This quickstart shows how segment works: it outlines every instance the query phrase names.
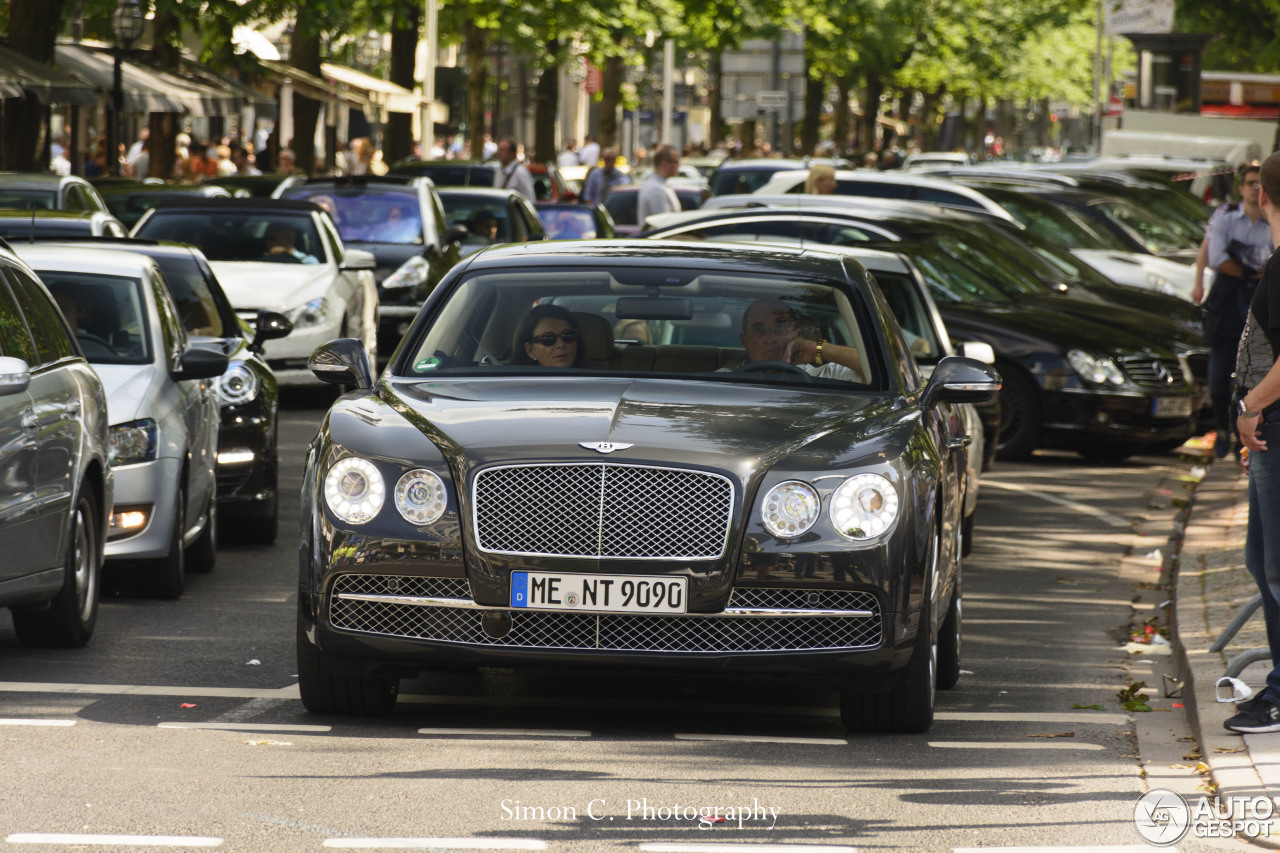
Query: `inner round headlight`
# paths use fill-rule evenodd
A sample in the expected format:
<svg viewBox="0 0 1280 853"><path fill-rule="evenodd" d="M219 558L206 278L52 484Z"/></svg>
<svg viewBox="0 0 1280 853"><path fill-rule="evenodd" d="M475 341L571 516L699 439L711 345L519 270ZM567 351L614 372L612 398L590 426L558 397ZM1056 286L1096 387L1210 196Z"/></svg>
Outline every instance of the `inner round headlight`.
<svg viewBox="0 0 1280 853"><path fill-rule="evenodd" d="M214 383L214 389L223 405L230 406L237 406L247 404L257 397L259 382L257 375L243 363L238 362L232 364Z"/></svg>
<svg viewBox="0 0 1280 853"><path fill-rule="evenodd" d="M792 538L807 532L817 520L820 512L820 500L815 490L806 483L798 481L786 481L776 485L765 495L762 506L762 521L769 532L779 538Z"/></svg>
<svg viewBox="0 0 1280 853"><path fill-rule="evenodd" d="M865 540L874 538L891 529L898 515L899 505L898 495L892 483L881 474L863 473L845 480L831 495L829 515L833 524L840 535L852 540Z"/></svg>
<svg viewBox="0 0 1280 853"><path fill-rule="evenodd" d="M342 521L353 524L363 524L375 517L382 507L385 497L385 486L383 478L373 464L363 458L349 457L336 462L326 476L324 486L325 499L331 511Z"/></svg>
<svg viewBox="0 0 1280 853"><path fill-rule="evenodd" d="M1082 377L1096 384L1104 384L1109 383L1119 385L1124 384L1125 380L1123 373L1113 359L1103 356L1095 356L1080 350L1073 349L1068 352L1067 359L1073 369Z"/></svg>
<svg viewBox="0 0 1280 853"><path fill-rule="evenodd" d="M436 473L425 469L415 469L403 475L397 483L395 490L395 506L403 518L414 524L432 524L444 514L447 504L447 492L443 481Z"/></svg>

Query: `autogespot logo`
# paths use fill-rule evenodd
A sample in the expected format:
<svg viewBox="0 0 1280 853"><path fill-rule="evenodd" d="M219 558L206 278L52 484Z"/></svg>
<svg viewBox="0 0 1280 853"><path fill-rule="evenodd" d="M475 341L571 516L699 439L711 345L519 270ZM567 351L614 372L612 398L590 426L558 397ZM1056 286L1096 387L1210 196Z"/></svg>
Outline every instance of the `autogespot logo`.
<svg viewBox="0 0 1280 853"><path fill-rule="evenodd" d="M1166 789L1153 789L1138 800L1134 809L1134 819L1137 830L1148 842L1162 847L1179 842L1186 834L1190 826L1191 812L1182 795Z"/></svg>

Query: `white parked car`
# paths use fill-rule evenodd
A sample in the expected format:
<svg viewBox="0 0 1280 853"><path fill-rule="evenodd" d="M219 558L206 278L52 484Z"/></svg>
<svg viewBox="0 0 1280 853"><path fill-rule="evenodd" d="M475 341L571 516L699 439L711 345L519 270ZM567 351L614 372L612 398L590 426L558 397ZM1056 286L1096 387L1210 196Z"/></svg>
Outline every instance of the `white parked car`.
<svg viewBox="0 0 1280 853"><path fill-rule="evenodd" d="M317 384L305 363L315 347L335 338L356 338L362 342L372 364L376 364L379 299L374 274L376 259L370 252L346 248L327 210L311 202L252 198L248 199L195 199L158 206L147 213L131 232L136 238L179 241L196 245L203 251L237 313L252 325L262 308L288 316L294 327L288 335L265 343L265 356L281 384Z"/></svg>
<svg viewBox="0 0 1280 853"><path fill-rule="evenodd" d="M900 170L877 172L866 170L836 170L837 185L833 195L884 199L942 205L980 211L1005 219L1011 219L1001 207L974 190L942 178L932 177L920 172L907 173ZM754 191L753 195L803 194L809 170L791 170L774 174L770 180Z"/></svg>
<svg viewBox="0 0 1280 853"><path fill-rule="evenodd" d="M215 467L220 419L219 404L211 381L227 370L227 355L191 345L158 265L146 256L116 251L21 243L16 250L40 277L63 312L87 360L100 377L106 393L111 465L115 476L114 507L110 519L105 550L106 561L136 566L142 592L157 598L176 598L182 593L188 561L193 570L211 570L216 557L216 490Z"/></svg>

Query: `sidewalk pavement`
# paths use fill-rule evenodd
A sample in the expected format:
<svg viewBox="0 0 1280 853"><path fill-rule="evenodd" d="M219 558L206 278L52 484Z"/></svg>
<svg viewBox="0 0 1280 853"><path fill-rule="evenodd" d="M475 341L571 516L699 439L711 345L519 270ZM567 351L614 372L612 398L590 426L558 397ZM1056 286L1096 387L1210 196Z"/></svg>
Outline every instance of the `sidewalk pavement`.
<svg viewBox="0 0 1280 853"><path fill-rule="evenodd" d="M1224 730L1222 723L1236 712L1234 703L1218 703L1215 685L1235 657L1244 652L1268 647L1260 608L1248 619L1220 653L1210 648L1258 591L1244 564L1244 544L1248 516L1247 475L1233 457L1206 465L1205 477L1195 489L1179 552L1171 638L1176 672L1184 682L1182 697L1218 797L1280 797L1280 733L1241 735ZM1238 677L1257 692L1265 687L1265 677L1271 666L1269 659L1248 665ZM1280 847L1280 837L1254 839L1263 845Z"/></svg>

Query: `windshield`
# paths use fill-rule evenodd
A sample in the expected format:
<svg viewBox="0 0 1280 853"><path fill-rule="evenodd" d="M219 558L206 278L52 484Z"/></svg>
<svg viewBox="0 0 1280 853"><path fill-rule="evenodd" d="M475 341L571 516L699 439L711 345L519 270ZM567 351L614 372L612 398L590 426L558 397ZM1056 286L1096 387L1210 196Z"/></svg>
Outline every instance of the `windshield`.
<svg viewBox="0 0 1280 853"><path fill-rule="evenodd" d="M1013 304L1015 300L986 276L937 245L922 243L898 248L912 259L926 282L935 301L939 303L967 303L972 302Z"/></svg>
<svg viewBox="0 0 1280 853"><path fill-rule="evenodd" d="M1091 206L1134 237L1149 251L1153 253L1186 251L1198 249L1198 239L1193 240L1159 218L1136 206L1117 199L1108 199L1095 202Z"/></svg>
<svg viewBox="0 0 1280 853"><path fill-rule="evenodd" d="M77 272L36 270L62 311L75 335L87 360L99 364L146 364L151 362L150 330L141 280L136 278Z"/></svg>
<svg viewBox="0 0 1280 853"><path fill-rule="evenodd" d="M344 242L365 242L420 245L424 242L422 220L417 193L411 189L357 186L343 187L331 185L309 185L290 189L283 194L283 198L314 202L327 210L335 223Z"/></svg>
<svg viewBox="0 0 1280 853"><path fill-rule="evenodd" d="M57 209L57 193L53 191L44 191L32 189L0 188L0 208L11 209L39 209L50 210Z"/></svg>
<svg viewBox="0 0 1280 853"><path fill-rule="evenodd" d="M558 240L571 239L595 239L597 232L593 210L585 206L573 207L539 207L538 214L544 225L550 238Z"/></svg>
<svg viewBox="0 0 1280 853"><path fill-rule="evenodd" d="M989 195L1032 234L1068 248L1094 250L1130 251L1132 247L1108 228L1094 228L1082 221L1068 209L1041 198L1014 193L994 193L982 189Z"/></svg>
<svg viewBox="0 0 1280 853"><path fill-rule="evenodd" d="M800 372L812 374L810 381L857 384L879 390L888 387L882 360L874 355L877 339L864 301L840 285L755 273L691 273L680 269L588 268L479 272L463 281L443 300L421 338L407 348L406 371L417 376L481 371L485 374L547 375L548 370L591 371L631 375L690 374L730 381L805 381ZM824 368L800 366L819 340L826 342L828 359ZM749 362L774 361L773 372L735 372ZM775 363L784 359L797 365L791 372ZM787 346L799 355L787 360Z"/></svg>
<svg viewBox="0 0 1280 853"><path fill-rule="evenodd" d="M162 271L180 319L189 335L196 337L225 337L236 333L227 327L217 299L199 264L193 257L164 256L155 259Z"/></svg>
<svg viewBox="0 0 1280 853"><path fill-rule="evenodd" d="M209 261L255 261L285 263L325 263L327 257L314 221L310 213L270 210L223 211L212 208L198 211L157 210L141 225L134 236L143 239L183 242L198 246Z"/></svg>

